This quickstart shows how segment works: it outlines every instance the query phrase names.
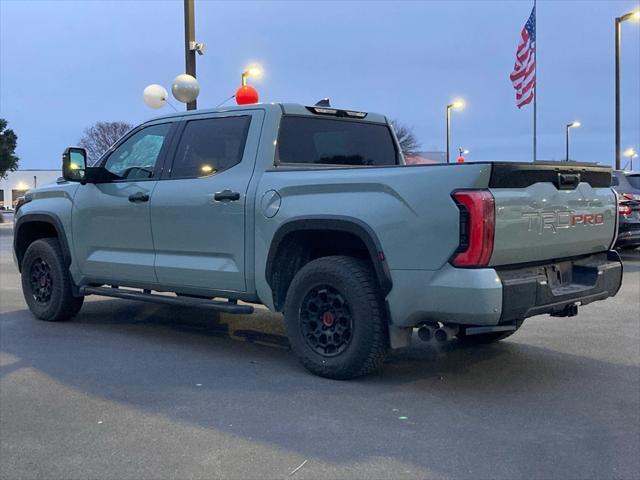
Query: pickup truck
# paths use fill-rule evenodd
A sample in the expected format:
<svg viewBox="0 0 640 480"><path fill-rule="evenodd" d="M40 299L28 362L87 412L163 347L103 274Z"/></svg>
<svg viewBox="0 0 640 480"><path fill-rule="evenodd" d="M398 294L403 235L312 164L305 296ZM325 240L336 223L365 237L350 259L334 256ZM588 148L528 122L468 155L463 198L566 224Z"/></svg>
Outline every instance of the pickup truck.
<svg viewBox="0 0 640 480"><path fill-rule="evenodd" d="M70 147L63 152L63 177L57 183L28 191L15 217L14 252L27 305L37 319L62 322L77 315L87 294L206 308L229 314L251 314L255 303L284 314L290 346L307 370L336 380L358 377L380 368L389 349L408 347L415 328L420 338L479 344L501 340L514 333L528 317L543 314L574 316L582 305L615 295L621 286L622 264L612 247L617 235L617 205L609 167L569 162L526 163L488 162L457 164L406 165L389 120L382 115L323 106L288 104L255 105L178 113L149 121L131 130L91 167L83 149Z"/></svg>

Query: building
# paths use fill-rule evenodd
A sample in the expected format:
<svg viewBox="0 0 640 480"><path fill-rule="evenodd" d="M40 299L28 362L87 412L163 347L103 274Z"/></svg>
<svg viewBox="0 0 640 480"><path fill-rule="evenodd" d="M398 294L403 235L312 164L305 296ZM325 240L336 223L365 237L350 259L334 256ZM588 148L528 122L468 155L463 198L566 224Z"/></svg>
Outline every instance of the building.
<svg viewBox="0 0 640 480"><path fill-rule="evenodd" d="M446 163L446 152L434 151L422 151L417 153L413 156L405 157L405 161L407 165L418 164L425 164L442 163Z"/></svg>
<svg viewBox="0 0 640 480"><path fill-rule="evenodd" d="M23 196L27 190L40 186L54 182L61 176L61 170L24 169L6 173L6 178L0 179L0 209L11 209L14 207L18 197Z"/></svg>

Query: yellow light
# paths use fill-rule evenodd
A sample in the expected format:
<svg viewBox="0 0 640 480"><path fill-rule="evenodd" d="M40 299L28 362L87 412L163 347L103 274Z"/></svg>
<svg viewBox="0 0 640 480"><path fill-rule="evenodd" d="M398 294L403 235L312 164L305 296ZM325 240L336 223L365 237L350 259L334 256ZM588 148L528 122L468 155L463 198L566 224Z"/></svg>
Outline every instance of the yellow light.
<svg viewBox="0 0 640 480"><path fill-rule="evenodd" d="M464 100L465 99L457 98L451 102L451 107L456 110L462 110L466 105L466 104Z"/></svg>
<svg viewBox="0 0 640 480"><path fill-rule="evenodd" d="M254 78L256 79L261 78L264 72L261 66L256 64L255 64L248 66L245 70L244 75L248 77Z"/></svg>
<svg viewBox="0 0 640 480"><path fill-rule="evenodd" d="M577 121L573 121L569 126L571 128L576 128L581 127L581 122Z"/></svg>
<svg viewBox="0 0 640 480"><path fill-rule="evenodd" d="M71 163L70 165L70 169L73 170L78 170L80 169L80 165L79 165L75 163Z"/></svg>
<svg viewBox="0 0 640 480"><path fill-rule="evenodd" d="M206 164L201 166L201 170L204 174L208 174L213 172L214 170L215 169L211 166Z"/></svg>
<svg viewBox="0 0 640 480"><path fill-rule="evenodd" d="M633 157L635 154L636 156L636 151L632 148L629 148L624 151L623 155L627 157Z"/></svg>
<svg viewBox="0 0 640 480"><path fill-rule="evenodd" d="M30 187L24 182L20 182L16 185L16 189L19 190L26 190Z"/></svg>
<svg viewBox="0 0 640 480"><path fill-rule="evenodd" d="M632 19L635 21L640 21L640 9L638 9L633 12Z"/></svg>

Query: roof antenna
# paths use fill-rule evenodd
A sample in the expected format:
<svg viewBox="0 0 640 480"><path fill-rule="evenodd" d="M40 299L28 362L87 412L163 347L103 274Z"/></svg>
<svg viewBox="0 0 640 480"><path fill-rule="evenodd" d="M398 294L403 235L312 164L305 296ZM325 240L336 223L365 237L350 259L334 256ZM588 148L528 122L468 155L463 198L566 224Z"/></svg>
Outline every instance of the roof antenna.
<svg viewBox="0 0 640 480"><path fill-rule="evenodd" d="M315 106L324 107L331 107L329 98L324 98L315 103Z"/></svg>

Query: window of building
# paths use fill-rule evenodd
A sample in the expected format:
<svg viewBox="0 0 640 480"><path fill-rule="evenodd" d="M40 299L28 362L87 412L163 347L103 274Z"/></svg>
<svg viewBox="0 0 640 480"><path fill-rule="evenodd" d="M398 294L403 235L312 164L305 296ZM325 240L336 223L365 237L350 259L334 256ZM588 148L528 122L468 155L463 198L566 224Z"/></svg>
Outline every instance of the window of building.
<svg viewBox="0 0 640 480"><path fill-rule="evenodd" d="M189 121L186 125L178 146L171 172L171 178L191 178L212 175L229 169L241 162L251 117L247 116L233 116Z"/></svg>

